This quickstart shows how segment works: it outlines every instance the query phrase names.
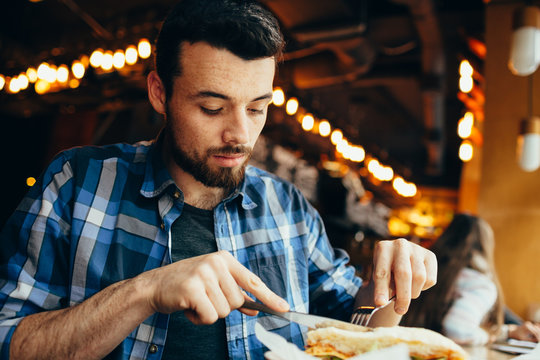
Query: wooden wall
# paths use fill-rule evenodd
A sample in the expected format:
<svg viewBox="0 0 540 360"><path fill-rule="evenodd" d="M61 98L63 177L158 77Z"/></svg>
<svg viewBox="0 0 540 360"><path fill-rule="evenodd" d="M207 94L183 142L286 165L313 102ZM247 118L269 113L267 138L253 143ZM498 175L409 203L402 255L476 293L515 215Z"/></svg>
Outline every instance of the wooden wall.
<svg viewBox="0 0 540 360"><path fill-rule="evenodd" d="M540 303L540 169L531 173L524 172L517 165L515 151L520 119L527 117L527 78L513 75L507 66L511 35L513 10L520 4L492 1L487 5L486 18L486 36L487 54L484 71L486 82L485 90L486 96L484 131L484 142L478 190L478 214L484 218L493 226L496 239L496 263L508 306L523 317L527 316L528 307L533 303ZM540 69L534 74L533 87L534 94L533 109L534 115L540 115Z"/></svg>

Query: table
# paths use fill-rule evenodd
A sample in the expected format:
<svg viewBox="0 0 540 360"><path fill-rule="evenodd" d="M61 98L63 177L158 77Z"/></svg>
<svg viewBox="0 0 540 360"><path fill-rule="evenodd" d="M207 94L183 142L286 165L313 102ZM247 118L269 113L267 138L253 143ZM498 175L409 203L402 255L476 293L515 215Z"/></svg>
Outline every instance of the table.
<svg viewBox="0 0 540 360"><path fill-rule="evenodd" d="M514 355L491 349L487 346L463 346L464 350L469 354L471 360L505 360L512 359L519 355Z"/></svg>

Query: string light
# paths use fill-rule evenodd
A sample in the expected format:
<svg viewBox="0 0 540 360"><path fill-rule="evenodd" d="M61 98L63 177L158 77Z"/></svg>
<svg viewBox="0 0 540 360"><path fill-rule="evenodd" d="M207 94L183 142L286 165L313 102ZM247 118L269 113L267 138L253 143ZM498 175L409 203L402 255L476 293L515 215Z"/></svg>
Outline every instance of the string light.
<svg viewBox="0 0 540 360"><path fill-rule="evenodd" d="M463 162L467 162L471 160L473 157L474 151L472 143L468 140L464 140L460 146L459 149L459 157Z"/></svg>
<svg viewBox="0 0 540 360"><path fill-rule="evenodd" d="M73 75L76 79L80 79L84 77L85 72L85 68L82 62L75 60L73 63L71 68Z"/></svg>
<svg viewBox="0 0 540 360"><path fill-rule="evenodd" d="M314 119L312 115L311 114L307 114L303 116L302 121L302 128L306 131L310 131L313 129L314 125Z"/></svg>
<svg viewBox="0 0 540 360"><path fill-rule="evenodd" d="M151 53L151 46L150 42L146 39L141 39L138 44L138 49L139 57L141 57L143 59L150 57Z"/></svg>
<svg viewBox="0 0 540 360"><path fill-rule="evenodd" d="M293 97L288 100L286 104L286 112L287 114L292 116L293 115L297 112L299 105L298 101L297 99Z"/></svg>
<svg viewBox="0 0 540 360"><path fill-rule="evenodd" d="M333 129L329 121L325 119L319 121L312 114L298 113L298 109L300 109L300 105L297 98L292 97L287 100L284 92L281 88L277 87L273 89L272 103L279 107L286 103L285 110L290 116L296 114L297 119L301 123L302 129L319 135L322 137L330 137L331 143L335 146L335 150L343 159L355 162L362 162L366 160L366 152L362 146L352 144L344 137L343 132L339 129ZM392 181L394 183L397 177L391 167L381 164L377 159L370 158L366 165L366 168L372 167L372 171L370 171L375 179L386 182ZM414 197L417 193L417 189L415 184L405 181L400 176L401 182L397 181L398 186L393 185L396 192L403 197ZM370 166L369 163L374 160L374 162Z"/></svg>
<svg viewBox="0 0 540 360"><path fill-rule="evenodd" d="M126 62L125 59L125 55L123 50L119 49L114 53L113 58L113 64L114 68L119 69L123 68L124 67Z"/></svg>
<svg viewBox="0 0 540 360"><path fill-rule="evenodd" d="M132 45L131 45L126 49L125 56L125 60L128 65L132 65L136 63L137 62L138 54L136 47Z"/></svg>
<svg viewBox="0 0 540 360"><path fill-rule="evenodd" d="M458 128L457 132L459 137L463 139L469 138L471 135L474 122L474 117L472 113L470 112L466 112L464 116L459 120L458 124Z"/></svg>
<svg viewBox="0 0 540 360"><path fill-rule="evenodd" d="M273 90L272 99L272 103L276 106L282 106L285 102L285 96L283 90L280 88L278 87Z"/></svg>
<svg viewBox="0 0 540 360"><path fill-rule="evenodd" d="M97 50L93 51L89 59L90 65L95 68L97 68L101 66L103 59L103 50L101 49L95 49Z"/></svg>
<svg viewBox="0 0 540 360"><path fill-rule="evenodd" d="M343 134L341 130L337 129L333 131L331 135L331 143L335 145L337 145L340 140L343 139Z"/></svg>
<svg viewBox="0 0 540 360"><path fill-rule="evenodd" d="M68 80L69 74L69 70L67 66L66 65L62 65L57 69L56 74L56 78L58 82L62 83L66 83Z"/></svg>
<svg viewBox="0 0 540 360"><path fill-rule="evenodd" d="M319 129L318 127L319 133L322 137L327 137L331 132L331 127L330 123L326 120L322 120L319 124Z"/></svg>
<svg viewBox="0 0 540 360"><path fill-rule="evenodd" d="M462 60L460 64L459 71L460 75L459 84L460 91L464 93L468 93L472 90L474 82L472 77L474 71L468 60Z"/></svg>
<svg viewBox="0 0 540 360"><path fill-rule="evenodd" d="M26 70L26 74L28 78L30 83L34 83L36 82L38 78L36 69L32 67L30 67Z"/></svg>
<svg viewBox="0 0 540 360"><path fill-rule="evenodd" d="M114 69L120 70L126 65L134 65L137 61L139 57L145 59L151 56L152 51L152 47L149 41L143 38L139 41L137 46L131 45L127 47L125 53L122 49L116 50L113 55L112 51L99 48L93 51L90 56L85 55L81 55L78 60L74 60L70 68L66 65L62 65L58 68L54 65L44 62L40 64L37 68L30 67L24 72L16 76L7 77L0 73L0 91L7 87L8 93L16 93L27 88L30 83L34 83L34 89L39 94L43 94L51 90L51 88L55 91L69 87L74 88L79 86L80 80L85 76L87 67L100 68L105 71L110 71ZM39 85L35 85L40 80L46 81L50 85L45 85L42 81Z"/></svg>

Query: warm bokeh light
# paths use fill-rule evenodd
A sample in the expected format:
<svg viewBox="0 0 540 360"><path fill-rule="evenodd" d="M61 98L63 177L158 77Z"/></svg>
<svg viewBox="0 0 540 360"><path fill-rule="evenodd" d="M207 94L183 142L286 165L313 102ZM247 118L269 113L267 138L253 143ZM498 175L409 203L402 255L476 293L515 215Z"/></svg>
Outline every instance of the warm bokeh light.
<svg viewBox="0 0 540 360"><path fill-rule="evenodd" d="M278 87L277 87L273 90L272 99L272 103L277 106L281 106L283 105L285 101L285 97L284 93L282 89Z"/></svg>
<svg viewBox="0 0 540 360"><path fill-rule="evenodd" d="M112 51L106 51L103 55L101 63L101 68L106 71L108 71L112 69L113 67L113 55Z"/></svg>
<svg viewBox="0 0 540 360"><path fill-rule="evenodd" d="M415 184L407 182L401 177L400 176L396 176L393 181L392 185L395 191L400 195L406 197L411 197L415 196L417 192L417 188Z"/></svg>
<svg viewBox="0 0 540 360"><path fill-rule="evenodd" d="M362 162L365 158L365 151L363 147L359 146L350 146L349 149L349 154L348 154L351 161L358 162Z"/></svg>
<svg viewBox="0 0 540 360"><path fill-rule="evenodd" d="M113 56L113 65L116 69L120 69L124 67L126 62L125 59L125 55L123 51L124 50L119 49L118 51L117 49Z"/></svg>
<svg viewBox="0 0 540 360"><path fill-rule="evenodd" d="M473 146L471 142L467 140L464 140L460 146L459 149L459 157L463 162L467 162L471 160L473 157L474 151Z"/></svg>
<svg viewBox="0 0 540 360"><path fill-rule="evenodd" d="M86 55L84 54L80 56L80 61L86 70L88 67L90 62L90 58Z"/></svg>
<svg viewBox="0 0 540 360"><path fill-rule="evenodd" d="M13 77L9 82L8 86L8 90L12 93L17 93L20 91L19 80L18 82L18 77Z"/></svg>
<svg viewBox="0 0 540 360"><path fill-rule="evenodd" d="M75 60L73 63L71 68L73 75L76 79L80 79L83 77L84 77L85 72L85 68L82 62Z"/></svg>
<svg viewBox="0 0 540 360"><path fill-rule="evenodd" d="M37 69L37 75L38 79L46 80L49 67L48 63L44 62L39 65Z"/></svg>
<svg viewBox="0 0 540 360"><path fill-rule="evenodd" d="M319 128L318 129L321 136L325 137L331 134L331 127L330 123L326 120L322 120L319 124Z"/></svg>
<svg viewBox="0 0 540 360"><path fill-rule="evenodd" d="M297 112L299 105L298 101L297 99L293 97L288 100L286 104L286 112L287 114L292 116L293 115Z"/></svg>
<svg viewBox="0 0 540 360"><path fill-rule="evenodd" d="M470 112L466 112L463 118L460 119L458 123L458 128L457 132L459 137L463 139L465 139L471 136L474 122L474 117L472 113Z"/></svg>
<svg viewBox="0 0 540 360"><path fill-rule="evenodd" d="M132 65L136 63L138 58L138 55L136 47L133 45L129 45L125 52L125 60L128 65Z"/></svg>
<svg viewBox="0 0 540 360"><path fill-rule="evenodd" d="M67 65L62 64L64 65L59 66L56 73L56 77L58 81L59 82L64 83L68 81L69 75L69 70L67 66Z"/></svg>
<svg viewBox="0 0 540 360"><path fill-rule="evenodd" d="M306 114L302 119L302 128L306 131L310 131L313 129L314 125L314 119L312 115L308 114Z"/></svg>
<svg viewBox="0 0 540 360"><path fill-rule="evenodd" d="M36 183L36 179L33 177L28 177L26 180L26 185L30 187L31 187Z"/></svg>
<svg viewBox="0 0 540 360"><path fill-rule="evenodd" d="M473 86L473 78L469 76L461 76L459 80L459 85L460 91L465 92L463 93L468 93L472 90Z"/></svg>
<svg viewBox="0 0 540 360"><path fill-rule="evenodd" d="M51 84L57 81L57 67L54 65L47 65L45 68L45 72L43 80L45 80ZM39 69L38 71L38 78L39 76Z"/></svg>
<svg viewBox="0 0 540 360"><path fill-rule="evenodd" d="M2 75L0 75L0 90L2 90L4 88L5 84L6 80L5 82L5 77Z"/></svg>
<svg viewBox="0 0 540 360"><path fill-rule="evenodd" d="M80 80L78 79L71 79L69 82L69 87L73 89L78 87L80 84Z"/></svg>
<svg viewBox="0 0 540 360"><path fill-rule="evenodd" d="M341 130L337 129L336 129L332 132L331 137L331 139L330 137L332 144L337 145L339 141L343 139L343 134Z"/></svg>
<svg viewBox="0 0 540 360"><path fill-rule="evenodd" d="M473 73L473 68L469 62L468 60L462 60L459 67L459 73L461 77L472 77Z"/></svg>
<svg viewBox="0 0 540 360"><path fill-rule="evenodd" d="M95 68L97 68L101 66L102 65L103 57L103 50L101 49L96 49L91 55L89 59L90 65Z"/></svg>
<svg viewBox="0 0 540 360"><path fill-rule="evenodd" d="M29 80L25 73L21 73L18 77L19 86L20 90L24 90L28 88L29 84Z"/></svg>
<svg viewBox="0 0 540 360"><path fill-rule="evenodd" d="M38 78L37 74L37 70L34 68L33 67L29 67L26 71L26 74L30 83L34 83L36 82Z"/></svg>
<svg viewBox="0 0 540 360"><path fill-rule="evenodd" d="M139 56L143 59L149 58L151 54L151 46L150 42L146 39L141 39L138 44L138 50Z"/></svg>
<svg viewBox="0 0 540 360"><path fill-rule="evenodd" d="M47 81L43 79L38 79L34 85L35 90L37 94L43 94L50 90L50 83Z"/></svg>
<svg viewBox="0 0 540 360"><path fill-rule="evenodd" d="M342 138L336 144L336 151L342 155L347 152L347 149L349 145L347 140Z"/></svg>

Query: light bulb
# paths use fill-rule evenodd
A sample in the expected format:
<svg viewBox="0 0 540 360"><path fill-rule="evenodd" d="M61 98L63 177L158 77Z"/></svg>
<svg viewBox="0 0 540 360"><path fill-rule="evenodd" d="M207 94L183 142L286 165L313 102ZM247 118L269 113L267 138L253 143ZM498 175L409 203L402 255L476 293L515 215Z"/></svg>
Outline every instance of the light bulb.
<svg viewBox="0 0 540 360"><path fill-rule="evenodd" d="M521 121L521 131L519 137L518 135L516 153L519 166L526 172L531 172L536 170L540 165L540 117L532 117Z"/></svg>
<svg viewBox="0 0 540 360"><path fill-rule="evenodd" d="M513 29L511 43L510 56L508 65L513 74L523 76L531 75L538 67L540 63L540 9L534 6L526 6L528 7L517 9L514 14Z"/></svg>

